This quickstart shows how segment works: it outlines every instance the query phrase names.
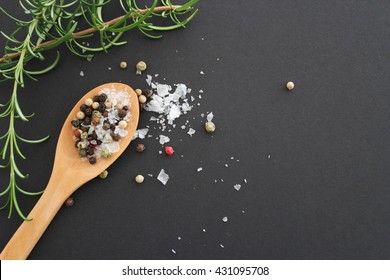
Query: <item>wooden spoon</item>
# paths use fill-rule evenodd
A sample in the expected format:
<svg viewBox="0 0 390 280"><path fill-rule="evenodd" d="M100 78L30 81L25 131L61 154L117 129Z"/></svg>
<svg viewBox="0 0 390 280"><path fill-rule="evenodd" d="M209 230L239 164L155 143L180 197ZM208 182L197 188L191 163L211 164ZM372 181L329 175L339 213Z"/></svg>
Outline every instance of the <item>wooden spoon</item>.
<svg viewBox="0 0 390 280"><path fill-rule="evenodd" d="M62 128L57 145L53 169L49 182L43 194L28 216L32 221L24 221L10 240L0 255L0 259L26 259L48 226L67 198L81 186L97 176L111 165L122 153L130 143L137 127L139 118L139 105L137 95L131 87L127 85L119 83L108 83L97 87L82 97L72 110L66 120ZM127 127L128 135L120 140L120 150L107 159L98 159L96 164L92 165L87 161L81 160L77 150L74 146L73 135L73 131L71 125L71 120L74 119L80 107L87 98L91 98L105 88L114 89L118 91L123 91L128 93L130 97L130 109L131 117Z"/></svg>

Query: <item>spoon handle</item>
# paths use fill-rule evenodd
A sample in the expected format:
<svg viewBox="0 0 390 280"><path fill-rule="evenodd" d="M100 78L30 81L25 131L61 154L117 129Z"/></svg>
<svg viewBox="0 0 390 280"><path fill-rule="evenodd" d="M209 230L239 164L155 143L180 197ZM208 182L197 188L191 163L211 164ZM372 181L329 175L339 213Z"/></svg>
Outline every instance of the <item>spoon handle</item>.
<svg viewBox="0 0 390 280"><path fill-rule="evenodd" d="M35 206L29 214L28 218L33 220L28 221L24 221L12 237L3 250L0 255L0 260L12 259L10 260L22 259L26 259L58 211L65 201L71 194L66 191L68 186L72 183L68 176L52 176L43 194Z"/></svg>

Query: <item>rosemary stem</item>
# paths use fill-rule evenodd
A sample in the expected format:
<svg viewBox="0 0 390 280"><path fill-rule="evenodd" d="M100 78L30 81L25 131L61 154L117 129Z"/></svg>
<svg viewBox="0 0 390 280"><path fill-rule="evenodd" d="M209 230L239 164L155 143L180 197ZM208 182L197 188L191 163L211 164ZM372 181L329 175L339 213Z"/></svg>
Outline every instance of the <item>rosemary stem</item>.
<svg viewBox="0 0 390 280"><path fill-rule="evenodd" d="M166 11L171 11L180 7L182 6L180 5L173 5L171 6L159 6L154 8L153 12L158 13L160 13ZM98 30L97 28L93 27L86 29L72 34L72 37L76 37L85 35L93 33ZM11 53L7 54L1 58L0 59L0 63L6 60L11 60L21 55L21 52L17 52L15 53ZM123 15L103 23L102 26L107 27L112 25L123 19L126 15ZM36 45L33 49L39 48L41 47L48 46L57 42L60 39L52 39L54 40L47 41ZM134 16L138 13L139 14L145 14L150 10L148 9L141 9L136 13L132 13L128 15L128 19Z"/></svg>

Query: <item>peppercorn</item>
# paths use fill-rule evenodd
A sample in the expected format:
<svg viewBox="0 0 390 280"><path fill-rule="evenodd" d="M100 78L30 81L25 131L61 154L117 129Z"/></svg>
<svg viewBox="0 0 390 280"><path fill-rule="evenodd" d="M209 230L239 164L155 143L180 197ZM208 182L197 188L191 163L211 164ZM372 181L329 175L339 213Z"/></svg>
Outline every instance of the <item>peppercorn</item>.
<svg viewBox="0 0 390 280"><path fill-rule="evenodd" d="M77 129L73 131L73 133L76 138L80 138L82 131L79 129Z"/></svg>
<svg viewBox="0 0 390 280"><path fill-rule="evenodd" d="M139 184L143 183L144 180L144 176L140 175L138 175L135 177L135 181Z"/></svg>
<svg viewBox="0 0 390 280"><path fill-rule="evenodd" d="M82 132L86 132L90 129L89 128L85 126L81 126L80 129ZM88 117L87 116L87 118L88 118ZM84 124L84 123L83 122L83 124Z"/></svg>
<svg viewBox="0 0 390 280"><path fill-rule="evenodd" d="M123 120L119 122L118 125L119 128L124 129L127 127L127 122Z"/></svg>
<svg viewBox="0 0 390 280"><path fill-rule="evenodd" d="M101 157L106 159L110 157L112 154L108 149L104 149L101 151L101 155L100 155Z"/></svg>
<svg viewBox="0 0 390 280"><path fill-rule="evenodd" d="M93 117L92 120L92 124L96 126L96 125L100 124L100 119L102 118L98 117Z"/></svg>
<svg viewBox="0 0 390 280"><path fill-rule="evenodd" d="M140 61L136 64L136 68L138 72L139 71L141 72L146 70L147 66L145 62L144 61Z"/></svg>
<svg viewBox="0 0 390 280"><path fill-rule="evenodd" d="M110 100L106 100L104 104L105 104L106 108L111 108L112 106L112 101Z"/></svg>
<svg viewBox="0 0 390 280"><path fill-rule="evenodd" d="M66 207L72 207L74 204L74 199L71 197L69 197L65 202Z"/></svg>
<svg viewBox="0 0 390 280"><path fill-rule="evenodd" d="M107 118L108 116L108 112L106 111L104 112L103 112L102 116L103 114L103 117Z"/></svg>
<svg viewBox="0 0 390 280"><path fill-rule="evenodd" d="M148 89L144 89L142 93L144 95L147 97L150 97L152 94L153 93L152 90Z"/></svg>
<svg viewBox="0 0 390 280"><path fill-rule="evenodd" d="M110 130L115 131L115 127L116 128L115 124L110 124Z"/></svg>
<svg viewBox="0 0 390 280"><path fill-rule="evenodd" d="M108 175L108 171L106 170L103 171L103 172L99 174L99 177L103 179L106 179Z"/></svg>
<svg viewBox="0 0 390 280"><path fill-rule="evenodd" d="M294 84L292 81L289 81L286 86L288 90L290 90L294 89L295 85Z"/></svg>
<svg viewBox="0 0 390 280"><path fill-rule="evenodd" d="M85 111L85 115L87 116L91 116L93 110L91 109L93 108L88 107Z"/></svg>
<svg viewBox="0 0 390 280"><path fill-rule="evenodd" d="M89 107L90 106L92 106L93 102L94 101L90 98L89 98L85 100L85 105Z"/></svg>
<svg viewBox="0 0 390 280"><path fill-rule="evenodd" d="M127 63L123 61L119 63L121 64L119 65L121 69L126 69L127 67Z"/></svg>
<svg viewBox="0 0 390 280"><path fill-rule="evenodd" d="M147 99L145 95L141 95L137 98L139 99L139 103L143 104L146 103Z"/></svg>
<svg viewBox="0 0 390 280"><path fill-rule="evenodd" d="M91 164L95 164L96 162L96 157L89 157L89 163Z"/></svg>
<svg viewBox="0 0 390 280"><path fill-rule="evenodd" d="M123 110L128 111L129 108L126 104L124 107L123 105Z"/></svg>
<svg viewBox="0 0 390 280"><path fill-rule="evenodd" d="M99 95L95 95L94 97L93 95L93 102L99 102Z"/></svg>
<svg viewBox="0 0 390 280"><path fill-rule="evenodd" d="M123 109L123 105L120 103L119 102L116 106L117 111L118 110Z"/></svg>
<svg viewBox="0 0 390 280"><path fill-rule="evenodd" d="M86 150L87 155L92 156L94 153L94 149L90 147L89 146Z"/></svg>
<svg viewBox="0 0 390 280"><path fill-rule="evenodd" d="M101 93L99 96L99 99L98 97L99 102L105 102L107 99L107 95L105 93Z"/></svg>
<svg viewBox="0 0 390 280"><path fill-rule="evenodd" d="M119 111L118 109L118 115L121 119L122 118L126 117L127 113L124 109L120 109Z"/></svg>
<svg viewBox="0 0 390 280"><path fill-rule="evenodd" d="M80 126L80 121L75 119L74 118L71 122L71 124L72 126L77 128L78 127Z"/></svg>
<svg viewBox="0 0 390 280"><path fill-rule="evenodd" d="M103 103L99 103L99 107L98 110L100 113L104 113L106 108L105 104Z"/></svg>
<svg viewBox="0 0 390 280"><path fill-rule="evenodd" d="M76 114L77 119L81 120L85 118L85 113L80 111Z"/></svg>
<svg viewBox="0 0 390 280"><path fill-rule="evenodd" d="M95 109L92 113L92 117L94 118L95 117L99 117L100 118L102 114L98 111L96 110Z"/></svg>
<svg viewBox="0 0 390 280"><path fill-rule="evenodd" d="M164 149L165 153L169 156L172 156L174 152L174 149L170 146L166 146Z"/></svg>
<svg viewBox="0 0 390 280"><path fill-rule="evenodd" d="M145 148L144 144L140 143L138 145L137 143L136 150L137 152L142 153L145 149Z"/></svg>
<svg viewBox="0 0 390 280"><path fill-rule="evenodd" d="M78 142L77 147L79 150L87 148L86 147L86 143L84 142Z"/></svg>
<svg viewBox="0 0 390 280"><path fill-rule="evenodd" d="M87 110L87 105L83 104L80 106L80 108L81 112L85 112L86 108Z"/></svg>
<svg viewBox="0 0 390 280"><path fill-rule="evenodd" d="M80 157L86 157L87 156L87 152L86 149L81 149L77 152L79 152Z"/></svg>
<svg viewBox="0 0 390 280"><path fill-rule="evenodd" d="M140 89L136 89L135 91L138 97L139 96L142 94L142 90Z"/></svg>
<svg viewBox="0 0 390 280"><path fill-rule="evenodd" d="M110 124L108 123L104 123L103 126L104 131L105 130L109 130L110 128Z"/></svg>
<svg viewBox="0 0 390 280"><path fill-rule="evenodd" d="M82 132L80 138L83 140L87 140L88 138L88 133L86 132Z"/></svg>
<svg viewBox="0 0 390 280"><path fill-rule="evenodd" d="M210 121L209 121L205 123L205 130L209 133L211 133L215 131L215 127L216 128L214 123Z"/></svg>
<svg viewBox="0 0 390 280"><path fill-rule="evenodd" d="M93 102L92 107L95 111L96 110L99 108L99 102Z"/></svg>

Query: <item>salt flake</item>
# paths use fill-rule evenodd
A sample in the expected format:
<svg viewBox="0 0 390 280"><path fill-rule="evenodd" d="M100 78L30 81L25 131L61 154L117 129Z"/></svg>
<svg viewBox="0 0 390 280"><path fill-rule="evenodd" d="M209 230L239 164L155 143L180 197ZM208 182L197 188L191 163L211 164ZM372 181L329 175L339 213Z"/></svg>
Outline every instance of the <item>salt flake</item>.
<svg viewBox="0 0 390 280"><path fill-rule="evenodd" d="M192 136L196 131L192 128L190 128L187 133L188 134L192 137Z"/></svg>
<svg viewBox="0 0 390 280"><path fill-rule="evenodd" d="M236 184L233 186L235 190L239 191L241 187L241 185L240 184Z"/></svg>
<svg viewBox="0 0 390 280"><path fill-rule="evenodd" d="M170 138L166 136L162 135L159 135L159 142L162 146L163 145L171 140L170 139Z"/></svg>
<svg viewBox="0 0 390 280"><path fill-rule="evenodd" d="M226 216L222 218L223 223L224 222L227 222L228 221L228 217Z"/></svg>

